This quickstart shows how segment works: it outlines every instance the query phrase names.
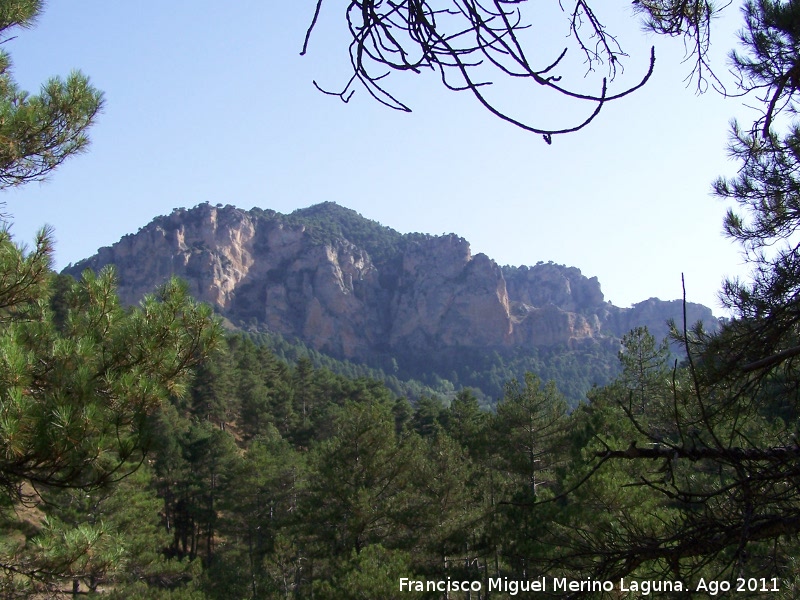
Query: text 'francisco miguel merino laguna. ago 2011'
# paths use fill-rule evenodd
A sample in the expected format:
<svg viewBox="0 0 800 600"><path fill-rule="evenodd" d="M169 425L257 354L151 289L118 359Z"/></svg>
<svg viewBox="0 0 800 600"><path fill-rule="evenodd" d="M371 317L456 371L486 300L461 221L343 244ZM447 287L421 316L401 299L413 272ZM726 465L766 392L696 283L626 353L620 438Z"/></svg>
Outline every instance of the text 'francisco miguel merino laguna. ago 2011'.
<svg viewBox="0 0 800 600"><path fill-rule="evenodd" d="M636 592L645 596L654 593L689 591L689 587L681 581L635 580L620 579L617 583L592 579L572 580L565 578L551 578L541 577L537 579L519 580L499 578L488 578L488 591L495 591L507 593L513 596L521 592L598 592L602 591L609 592L616 590L624 592ZM711 597L721 592L734 591L748 591L775 592L779 591L777 579L749 579L738 578L736 582L700 580L695 587L695 591L708 593ZM453 580L423 581L406 578L400 578L400 591L433 592L452 592L465 591L480 592L483 588L483 582L479 580Z"/></svg>

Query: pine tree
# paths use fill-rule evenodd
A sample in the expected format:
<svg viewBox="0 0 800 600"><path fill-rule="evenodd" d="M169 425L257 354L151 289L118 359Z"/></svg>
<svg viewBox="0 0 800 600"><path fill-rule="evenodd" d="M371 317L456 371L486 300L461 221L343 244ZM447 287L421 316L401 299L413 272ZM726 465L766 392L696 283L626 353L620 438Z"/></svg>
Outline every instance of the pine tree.
<svg viewBox="0 0 800 600"><path fill-rule="evenodd" d="M94 122L103 105L102 94L90 85L88 77L75 71L65 79L55 77L46 82L38 95L32 95L18 88L11 75L11 61L7 52L0 50L0 138L3 142L0 146L0 189L42 179L69 157L86 149L88 143L87 130ZM10 32L16 28L27 28L33 25L44 4L43 0L4 0L0 5L0 44L10 39Z"/></svg>

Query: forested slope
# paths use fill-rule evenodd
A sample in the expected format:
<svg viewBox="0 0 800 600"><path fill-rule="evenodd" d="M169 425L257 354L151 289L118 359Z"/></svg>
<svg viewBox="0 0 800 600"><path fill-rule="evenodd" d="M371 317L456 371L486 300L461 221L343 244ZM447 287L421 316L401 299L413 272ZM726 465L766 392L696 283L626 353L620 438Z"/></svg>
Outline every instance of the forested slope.
<svg viewBox="0 0 800 600"><path fill-rule="evenodd" d="M656 597L687 597L680 590L698 590L727 571L729 546L685 552L667 541L689 535L699 515L691 503L662 494L667 472L678 486L697 476L696 466L673 459L642 462L612 459L612 450L642 437L637 427L652 427L670 436L670 397L692 381L689 370L670 373L668 349L640 329L626 337L621 377L611 386L593 391L592 401L570 413L561 394L532 375L508 385L495 413L481 410L471 393L461 391L447 407L437 398L423 396L414 407L375 380L343 378L302 360L292 367L242 335L229 335L222 350L201 367L187 397L164 405L147 422L149 456L136 472L112 487L92 492L44 489L46 527L67 536L84 526L102 524L102 539L62 583L62 589L102 590L108 598L226 599L231 598L441 598L441 591L400 590L400 581L466 582L471 592L450 588L449 598L510 598L533 581L545 582L539 597L639 597L640 586L669 591ZM793 598L795 573L789 559L797 549L793 537L748 545L748 576L775 598ZM732 475L725 471L703 475L696 487L722 486ZM602 587L569 595L566 584L591 580Z"/></svg>

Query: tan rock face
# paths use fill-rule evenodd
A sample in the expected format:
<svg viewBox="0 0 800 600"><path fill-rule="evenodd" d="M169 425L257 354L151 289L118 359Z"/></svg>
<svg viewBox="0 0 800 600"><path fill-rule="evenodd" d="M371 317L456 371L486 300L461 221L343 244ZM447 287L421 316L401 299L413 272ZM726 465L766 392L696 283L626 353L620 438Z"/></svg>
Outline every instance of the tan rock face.
<svg viewBox="0 0 800 600"><path fill-rule="evenodd" d="M575 343L601 335L600 327L582 315L562 310L552 304L548 304L540 308L528 307L526 318L519 321L514 330L514 339L516 344L543 347L559 345L566 345L572 347Z"/></svg>
<svg viewBox="0 0 800 600"><path fill-rule="evenodd" d="M451 235L426 240L411 245L404 254L400 279L392 300L390 345L410 348L467 345L503 345L508 343L511 326L505 282L498 266L482 253L472 258L468 243L461 238Z"/></svg>
<svg viewBox="0 0 800 600"><path fill-rule="evenodd" d="M233 210L222 213L209 205L202 205L192 210L191 218L187 218L188 210L177 210L169 216L144 228L137 234L126 236L112 247L102 248L95 257L76 267L88 267L97 269L110 264L116 267L120 279L119 292L123 302L131 304L173 275L179 275L189 283L192 294L197 298L223 309L229 306L236 288L255 262L252 246L255 230L254 224L245 211Z"/></svg>
<svg viewBox="0 0 800 600"><path fill-rule="evenodd" d="M519 302L532 306L540 306L553 305L563 310L572 312L588 309L596 309L604 304L604 297L596 277L589 279L582 275L579 269L572 267L565 267L551 263L540 263L533 267L521 267L507 277L507 284L509 295Z"/></svg>
<svg viewBox="0 0 800 600"><path fill-rule="evenodd" d="M342 241L335 246L317 246L306 244L282 246L264 261L270 265L263 278L253 281L256 287L264 286L264 295L249 296L250 307L256 307L262 316L258 320L267 324L272 330L301 338L315 348L349 357L361 356L368 352L382 326L367 308L372 289L377 285L377 272L366 254L348 242Z"/></svg>
<svg viewBox="0 0 800 600"><path fill-rule="evenodd" d="M299 339L319 350L350 358L364 358L375 352L396 349L428 351L456 347L489 347L570 345L589 339L615 334L631 320L632 309L620 309L605 303L597 278L585 278L577 268L541 263L533 267L501 268L483 253L472 257L468 242L457 236L407 236L390 256L382 256L380 269L366 250L342 235L320 235L318 228L276 213L250 211L204 204L190 210L178 209L85 261L66 270L77 277L83 269L114 265L118 271L120 297L130 305L175 274L187 281L194 297L209 303L236 325L261 327ZM642 304L637 313L650 321L658 320L660 300Z"/></svg>

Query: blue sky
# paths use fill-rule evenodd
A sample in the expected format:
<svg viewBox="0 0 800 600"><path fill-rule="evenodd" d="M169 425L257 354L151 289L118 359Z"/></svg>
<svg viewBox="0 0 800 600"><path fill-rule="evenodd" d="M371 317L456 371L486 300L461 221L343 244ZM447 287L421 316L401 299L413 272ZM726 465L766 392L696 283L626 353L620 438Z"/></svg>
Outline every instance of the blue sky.
<svg viewBox="0 0 800 600"><path fill-rule="evenodd" d="M579 267L586 276L598 276L607 299L623 307L653 296L671 300L681 295L681 272L685 273L689 299L720 309L715 297L724 276L745 273L737 246L720 235L726 205L709 194L713 178L736 172L725 151L729 120L736 115L749 117L741 99L725 99L714 93L699 95L684 80L691 66L683 63L683 41L656 38L641 31L627 4L598 9L631 55L619 87L634 81L646 70L649 44L656 45L656 72L644 89L605 107L595 122L582 132L555 138L552 145L492 117L467 94L445 91L434 74L391 76L387 86L415 110L410 114L395 112L377 104L361 89L348 105L315 90L312 80L334 89L348 80L347 44L342 34L344 3L327 2L306 57L298 56L315 1L218 3L204 0L122 3L97 0L51 3L35 26L3 45L14 61L14 73L22 87L34 91L49 77L80 68L105 93L106 107L93 131L89 152L64 164L47 182L4 192L17 241L28 241L45 222L55 228L57 269L86 257L177 207L206 202L289 211L324 201L334 201L402 232L457 233L501 264L530 264L547 260ZM494 91L503 104L542 125L571 123L590 110L531 89L496 85ZM559 52L567 32L566 17L554 7L531 33L543 63ZM740 16L733 6L712 32L714 65L727 82L725 55L732 46ZM562 72L583 87L585 67L574 52Z"/></svg>

